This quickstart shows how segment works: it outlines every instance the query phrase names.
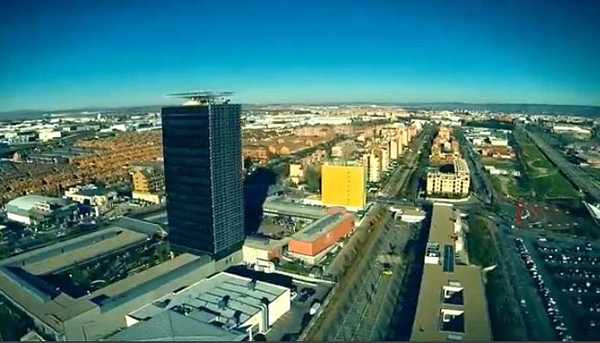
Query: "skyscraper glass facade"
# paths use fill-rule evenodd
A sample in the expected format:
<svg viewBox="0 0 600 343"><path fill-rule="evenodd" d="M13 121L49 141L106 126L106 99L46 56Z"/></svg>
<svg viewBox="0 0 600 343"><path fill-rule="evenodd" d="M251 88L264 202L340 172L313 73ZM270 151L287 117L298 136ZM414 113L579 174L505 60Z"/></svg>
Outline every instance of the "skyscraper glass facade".
<svg viewBox="0 0 600 343"><path fill-rule="evenodd" d="M241 106L237 104L205 104L162 108L162 119L165 175L170 242L175 246L189 250L208 253L217 258L224 257L241 248L244 238L243 187L241 177L241 129L240 118Z"/></svg>

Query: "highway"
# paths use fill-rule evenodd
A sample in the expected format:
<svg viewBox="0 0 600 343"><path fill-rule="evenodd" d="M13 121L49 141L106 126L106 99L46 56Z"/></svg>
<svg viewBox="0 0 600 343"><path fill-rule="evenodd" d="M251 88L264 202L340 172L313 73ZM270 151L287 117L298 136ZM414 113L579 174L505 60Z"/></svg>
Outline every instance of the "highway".
<svg viewBox="0 0 600 343"><path fill-rule="evenodd" d="M546 142L542 136L538 133L528 130L521 126L517 126L515 130L523 130L528 136L538 147L550 161L558 167L564 175L568 178L571 183L594 199L595 203L600 201L600 188L593 182L591 182L590 177L583 171L566 160L562 153L556 150L548 144Z"/></svg>

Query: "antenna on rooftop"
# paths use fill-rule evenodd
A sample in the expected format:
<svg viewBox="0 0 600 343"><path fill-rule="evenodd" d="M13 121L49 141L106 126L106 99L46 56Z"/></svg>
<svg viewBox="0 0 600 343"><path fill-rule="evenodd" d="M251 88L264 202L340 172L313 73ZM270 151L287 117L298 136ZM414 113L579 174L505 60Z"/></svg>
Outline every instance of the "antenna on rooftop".
<svg viewBox="0 0 600 343"><path fill-rule="evenodd" d="M211 91L192 91L188 92L174 93L166 95L167 97L189 99L183 105L198 105L221 104L226 104L230 101L229 97L235 93L228 91L223 91L219 92Z"/></svg>

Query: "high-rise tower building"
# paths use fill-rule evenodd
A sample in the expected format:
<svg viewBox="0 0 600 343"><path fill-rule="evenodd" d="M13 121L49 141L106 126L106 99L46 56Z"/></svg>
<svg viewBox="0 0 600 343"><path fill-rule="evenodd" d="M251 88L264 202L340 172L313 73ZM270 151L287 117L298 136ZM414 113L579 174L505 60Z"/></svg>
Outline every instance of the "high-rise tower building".
<svg viewBox="0 0 600 343"><path fill-rule="evenodd" d="M392 137L390 141L390 158L391 160L395 160L398 159L399 152L398 151L398 140L394 137Z"/></svg>
<svg viewBox="0 0 600 343"><path fill-rule="evenodd" d="M223 98L231 93L194 92L174 94L173 96L191 99L182 106L162 108L162 124L164 151L164 162L170 242L175 246L187 250L208 253L218 260L242 248L244 237L244 222L243 189L241 174L241 131L240 116L241 106L237 104L230 104Z"/></svg>
<svg viewBox="0 0 600 343"><path fill-rule="evenodd" d="M380 148L381 154L381 168L383 172L389 168L390 156L389 148L388 147L386 143L385 145Z"/></svg>
<svg viewBox="0 0 600 343"><path fill-rule="evenodd" d="M371 182L376 182L380 181L381 174L382 170L381 157L381 151L378 149L374 149L369 155L368 164L369 162L368 169L368 180Z"/></svg>

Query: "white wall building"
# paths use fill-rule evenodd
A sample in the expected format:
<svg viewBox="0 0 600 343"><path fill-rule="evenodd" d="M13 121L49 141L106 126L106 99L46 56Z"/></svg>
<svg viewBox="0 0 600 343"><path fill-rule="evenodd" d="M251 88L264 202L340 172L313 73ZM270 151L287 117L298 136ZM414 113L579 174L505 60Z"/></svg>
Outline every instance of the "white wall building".
<svg viewBox="0 0 600 343"><path fill-rule="evenodd" d="M38 139L42 142L46 142L52 140L52 139L61 138L61 133L60 131L50 130L41 130L39 131L38 132Z"/></svg>
<svg viewBox="0 0 600 343"><path fill-rule="evenodd" d="M66 218L72 216L76 209L76 205L60 198L55 198L37 195L28 195L13 199L5 205L7 217L8 220L18 222L27 225L37 224L53 217L57 218L62 217Z"/></svg>
<svg viewBox="0 0 600 343"><path fill-rule="evenodd" d="M83 186L77 186L69 188L64 194L65 198L70 199L78 203L91 206L96 212L96 216L111 209L113 202L117 197L117 193L114 191L108 190L102 187L99 187L92 184L90 184Z"/></svg>
<svg viewBox="0 0 600 343"><path fill-rule="evenodd" d="M266 333L274 323L291 309L291 292L289 288L248 278L225 272L221 272L157 299L126 315L127 328L110 337L111 340L181 340L187 336L194 337L194 340L212 340L231 341L252 340L255 333Z"/></svg>

